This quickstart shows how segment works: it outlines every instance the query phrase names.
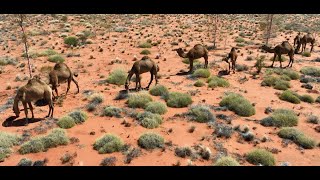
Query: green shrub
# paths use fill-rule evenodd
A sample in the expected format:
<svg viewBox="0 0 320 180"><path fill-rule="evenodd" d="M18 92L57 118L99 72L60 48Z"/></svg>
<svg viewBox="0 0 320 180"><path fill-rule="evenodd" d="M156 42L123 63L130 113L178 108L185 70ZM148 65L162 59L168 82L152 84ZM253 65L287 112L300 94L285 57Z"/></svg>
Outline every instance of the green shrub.
<svg viewBox="0 0 320 180"><path fill-rule="evenodd" d="M289 76L291 80L296 80L300 78L300 77L299 73L293 70L288 69L284 69L283 72L283 74Z"/></svg>
<svg viewBox="0 0 320 180"><path fill-rule="evenodd" d="M152 101L152 97L149 94L145 93L136 93L134 94L130 94L127 102L128 106L132 108L145 108L147 103L148 103Z"/></svg>
<svg viewBox="0 0 320 180"><path fill-rule="evenodd" d="M244 38L238 37L235 39L235 42L240 43L242 43L246 41L243 39Z"/></svg>
<svg viewBox="0 0 320 180"><path fill-rule="evenodd" d="M300 100L298 96L294 93L291 91L287 90L283 92L282 93L279 98L282 100L296 104L299 104L300 102Z"/></svg>
<svg viewBox="0 0 320 180"><path fill-rule="evenodd" d="M137 119L141 124L142 126L146 128L151 129L159 127L160 124L162 124L162 117L158 114L154 114L150 112L146 111L147 112L139 113L138 112Z"/></svg>
<svg viewBox="0 0 320 180"><path fill-rule="evenodd" d="M228 81L222 78L215 76L210 76L212 77L208 78L208 87L212 88L219 87L229 87L230 85Z"/></svg>
<svg viewBox="0 0 320 180"><path fill-rule="evenodd" d="M46 49L48 50L43 51L39 54L40 58L42 56L50 56L58 54L57 52L51 49Z"/></svg>
<svg viewBox="0 0 320 180"><path fill-rule="evenodd" d="M157 86L153 86L150 90L151 91L149 91L151 95L156 96L161 96L165 97L168 96L169 92L167 88L165 86L161 85L155 85Z"/></svg>
<svg viewBox="0 0 320 180"><path fill-rule="evenodd" d="M193 76L200 78L200 77L205 78L206 78L210 77L210 73L211 74L209 70L207 69L196 69L198 70L194 71Z"/></svg>
<svg viewBox="0 0 320 180"><path fill-rule="evenodd" d="M290 84L289 82L282 79L278 77L272 76L266 76L262 82L261 81L261 86L268 86L276 88L274 89L283 90L288 90L286 89L290 88Z"/></svg>
<svg viewBox="0 0 320 180"><path fill-rule="evenodd" d="M298 118L296 114L291 110L285 109L277 109L272 113L270 117L265 118L261 120L261 124L265 126L269 126L284 127L288 127L297 126L298 124Z"/></svg>
<svg viewBox="0 0 320 180"><path fill-rule="evenodd" d="M191 120L196 121L201 123L205 123L211 121L212 123L215 119L215 117L210 110L210 108L206 106L202 105L195 105L190 107L187 113L188 116Z"/></svg>
<svg viewBox="0 0 320 180"><path fill-rule="evenodd" d="M275 89L280 90L286 90L291 87L289 82L287 81L286 81L279 79L279 80L275 82L274 87Z"/></svg>
<svg viewBox="0 0 320 180"><path fill-rule="evenodd" d="M240 165L236 160L231 157L227 156L223 157L222 157L219 159L217 161L214 165L215 166L240 166Z"/></svg>
<svg viewBox="0 0 320 180"><path fill-rule="evenodd" d="M316 124L320 124L320 120L318 116L312 115L308 117L307 120L308 123Z"/></svg>
<svg viewBox="0 0 320 180"><path fill-rule="evenodd" d="M235 70L239 72L246 71L250 68L246 65L244 64L236 64L235 69L237 69Z"/></svg>
<svg viewBox="0 0 320 180"><path fill-rule="evenodd" d="M138 142L138 144L141 148L148 149L162 148L164 145L164 138L161 136L157 134L150 132L149 133L145 133L139 137Z"/></svg>
<svg viewBox="0 0 320 180"><path fill-rule="evenodd" d="M306 95L299 96L299 99L304 102L311 103L311 104L315 102L315 101L312 96L306 94Z"/></svg>
<svg viewBox="0 0 320 180"><path fill-rule="evenodd" d="M122 85L124 85L126 81L127 75L127 74L124 70L120 69L115 69L117 70L112 71L107 79L107 82L111 84Z"/></svg>
<svg viewBox="0 0 320 180"><path fill-rule="evenodd" d="M69 36L69 37L64 38L64 43L70 46L77 46L79 42L78 38L73 36Z"/></svg>
<svg viewBox="0 0 320 180"><path fill-rule="evenodd" d="M74 127L76 125L73 118L69 116L63 116L65 117L59 118L59 119L57 123L57 124L60 128L67 129Z"/></svg>
<svg viewBox="0 0 320 180"><path fill-rule="evenodd" d="M110 134L107 134L95 141L94 145L93 146L94 150L97 150L99 153L100 154L110 153L117 152L121 151L124 145L123 141L118 136Z"/></svg>
<svg viewBox="0 0 320 180"><path fill-rule="evenodd" d="M315 102L320 103L320 96L318 96L315 101Z"/></svg>
<svg viewBox="0 0 320 180"><path fill-rule="evenodd" d="M4 161L4 159L8 157L11 153L12 152L11 149L12 147L20 144L20 142L22 139L20 136L10 133L0 131L0 162Z"/></svg>
<svg viewBox="0 0 320 180"><path fill-rule="evenodd" d="M69 140L67 136L66 131L62 129L56 128L51 131L51 133L45 136L32 138L31 140L23 144L22 145L19 150L19 153L22 154L34 153L47 151L50 147L51 148L63 145L67 145L69 142Z"/></svg>
<svg viewBox="0 0 320 180"><path fill-rule="evenodd" d="M288 76L284 74L279 77L281 80L287 81L291 81L291 78Z"/></svg>
<svg viewBox="0 0 320 180"><path fill-rule="evenodd" d="M48 61L55 63L61 63L65 61L65 60L62 56L55 54L57 55L52 55L48 57Z"/></svg>
<svg viewBox="0 0 320 180"><path fill-rule="evenodd" d="M137 46L140 48L151 48L152 47L151 43L145 42L141 43Z"/></svg>
<svg viewBox="0 0 320 180"><path fill-rule="evenodd" d="M172 92L170 93L169 93L168 97L166 101L167 101L167 106L175 108L179 108L186 107L192 103L191 95L184 93L176 92Z"/></svg>
<svg viewBox="0 0 320 180"><path fill-rule="evenodd" d="M185 58L181 60L183 61L182 62L186 64L190 64L189 58ZM195 59L194 61L193 59L193 65L199 64L200 63L199 59Z"/></svg>
<svg viewBox="0 0 320 180"><path fill-rule="evenodd" d="M247 117L251 116L255 114L255 109L251 103L241 95L239 95L241 94L231 93L223 97L222 101L218 104L221 106L225 106L230 110L234 112L238 115L242 116Z"/></svg>
<svg viewBox="0 0 320 180"><path fill-rule="evenodd" d="M121 114L123 111L122 109L114 106L108 106L106 107L105 107L103 112L103 116L115 117L120 118L122 117Z"/></svg>
<svg viewBox="0 0 320 180"><path fill-rule="evenodd" d="M18 62L17 58L10 57L8 56L3 56L5 57L0 57L0 66L10 65L14 65L14 66L18 64Z"/></svg>
<svg viewBox="0 0 320 180"><path fill-rule="evenodd" d="M145 49L141 51L140 54L147 55L151 54L151 52L149 50Z"/></svg>
<svg viewBox="0 0 320 180"><path fill-rule="evenodd" d="M90 103L94 103L99 104L103 102L104 101L104 97L103 94L97 93L95 93L91 95L90 94L89 99Z"/></svg>
<svg viewBox="0 0 320 180"><path fill-rule="evenodd" d="M310 52L306 52L306 51L302 53L302 56L307 57L311 57L311 53Z"/></svg>
<svg viewBox="0 0 320 180"><path fill-rule="evenodd" d="M159 114L161 115L166 113L167 112L167 108L166 104L165 104L161 102L150 102L146 104L146 106L145 110L150 112L153 113Z"/></svg>
<svg viewBox="0 0 320 180"><path fill-rule="evenodd" d="M84 123L88 118L88 115L86 114L87 113L80 110L76 110L74 111L69 113L68 116L72 117L75 123L78 124Z"/></svg>
<svg viewBox="0 0 320 180"><path fill-rule="evenodd" d="M288 128L283 128L278 132L278 136L285 139L289 139L296 143L296 144L301 146L302 147L306 149L311 149L315 147L316 145L316 144L315 140L309 137L308 137L301 132L295 128L290 128L290 127Z"/></svg>
<svg viewBox="0 0 320 180"><path fill-rule="evenodd" d="M320 68L316 67L302 67L300 71L302 74L316 77L320 77Z"/></svg>
<svg viewBox="0 0 320 180"><path fill-rule="evenodd" d="M264 78L262 82L261 81L261 86L268 86L273 87L275 84L279 79L277 77L273 76L267 76L265 77Z"/></svg>
<svg viewBox="0 0 320 180"><path fill-rule="evenodd" d="M205 83L201 80L197 80L194 84L194 86L199 87L201 87L205 85Z"/></svg>
<svg viewBox="0 0 320 180"><path fill-rule="evenodd" d="M265 166L274 166L275 164L275 159L272 153L271 153L264 149L257 149L253 150L246 155L246 158L249 163L256 165L261 164Z"/></svg>

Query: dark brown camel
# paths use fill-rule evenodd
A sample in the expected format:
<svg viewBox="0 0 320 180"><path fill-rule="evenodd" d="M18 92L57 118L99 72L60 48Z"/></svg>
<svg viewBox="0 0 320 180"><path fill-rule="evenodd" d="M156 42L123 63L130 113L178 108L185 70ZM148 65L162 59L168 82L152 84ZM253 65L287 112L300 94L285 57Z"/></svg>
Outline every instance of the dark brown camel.
<svg viewBox="0 0 320 180"><path fill-rule="evenodd" d="M289 64L288 63L287 67L292 67L294 59L294 49L290 44L288 41L283 41L282 43L278 45L273 48L267 47L269 46L264 45L261 47L262 49L270 53L274 53L274 56L272 64L270 67L273 67L275 59L278 56L280 63L280 68L282 68L281 55L284 54L288 54L288 55L290 59Z"/></svg>
<svg viewBox="0 0 320 180"><path fill-rule="evenodd" d="M238 56L236 50L237 49L233 47L227 57L223 59L223 61L227 62L229 66L229 74L230 72L230 67L233 71L233 73L235 73L235 69L237 57ZM230 66L230 62L228 60L230 59L231 61L231 68Z"/></svg>
<svg viewBox="0 0 320 180"><path fill-rule="evenodd" d="M299 48L300 50L302 36L300 35L300 31L294 39L294 43L295 53L298 54Z"/></svg>
<svg viewBox="0 0 320 180"><path fill-rule="evenodd" d="M182 48L175 49L172 51L176 51L180 57L184 58L188 58L189 59L189 63L190 65L188 73L191 73L193 70L193 62L195 59L202 58L202 56L205 60L205 68L207 68L208 64L208 51L205 47L200 44L198 44L193 47L193 48L188 51L188 53L185 53Z"/></svg>
<svg viewBox="0 0 320 180"><path fill-rule="evenodd" d="M306 48L307 43L311 43L311 47L310 54L312 51L314 46L315 40L315 39L311 34L311 33L306 34L308 35L304 35L300 41L300 44L299 49L301 45L302 47L302 49L300 53L304 52Z"/></svg>

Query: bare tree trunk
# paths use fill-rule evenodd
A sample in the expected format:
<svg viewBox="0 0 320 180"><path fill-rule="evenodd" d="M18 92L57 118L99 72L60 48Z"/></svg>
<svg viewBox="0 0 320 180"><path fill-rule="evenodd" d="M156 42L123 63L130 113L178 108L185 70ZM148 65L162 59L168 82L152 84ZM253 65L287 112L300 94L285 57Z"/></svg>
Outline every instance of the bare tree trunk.
<svg viewBox="0 0 320 180"><path fill-rule="evenodd" d="M268 45L268 40L269 42L272 27L273 15L274 14L268 14L267 21L268 26L267 30L266 45Z"/></svg>
<svg viewBox="0 0 320 180"><path fill-rule="evenodd" d="M32 78L32 74L31 65L28 52L27 37L25 33L25 31L23 25L24 20L26 17L26 15L20 14L19 13L19 18L18 22L20 27L21 27L23 35L22 38L23 43L24 43L26 55L28 61L28 65L30 78Z"/></svg>
<svg viewBox="0 0 320 180"><path fill-rule="evenodd" d="M214 41L213 42L215 48L216 46L216 42L217 32L217 28L218 18L218 14L215 15L215 19L214 32Z"/></svg>

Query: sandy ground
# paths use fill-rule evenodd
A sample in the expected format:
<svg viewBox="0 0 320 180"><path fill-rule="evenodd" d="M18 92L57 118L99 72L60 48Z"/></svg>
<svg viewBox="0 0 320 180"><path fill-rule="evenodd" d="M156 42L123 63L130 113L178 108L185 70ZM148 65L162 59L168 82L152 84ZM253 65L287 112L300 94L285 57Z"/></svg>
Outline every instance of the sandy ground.
<svg viewBox="0 0 320 180"><path fill-rule="evenodd" d="M67 130L68 136L79 138L78 143L52 148L45 152L21 155L17 152L19 146L13 147L14 151L0 166L14 166L24 157L34 160L48 159L48 165L58 166L62 165L60 159L66 152L77 153L74 165L95 166L99 165L102 159L113 156L117 158L116 165L133 166L170 166L180 161L181 165L188 165L188 159L175 156L174 147L190 146L201 144L209 147L212 153L212 160L196 159L192 165L211 165L215 162L214 157L218 156L222 151L235 158L243 165L252 165L244 160L244 155L253 149L258 147L279 150L274 154L277 166L286 161L295 166L313 166L320 165L320 155L319 147L310 150L300 148L292 142L286 147L282 147L282 139L277 136L278 128L263 126L252 120L260 120L268 115L264 113L266 107L291 109L300 114L297 128L319 142L320 136L314 129L316 125L307 123L306 119L309 114L320 115L319 104L310 104L303 102L297 105L280 100L276 94L282 91L260 85L264 75L265 68L257 79L253 79L249 72L255 71L254 66L255 61L246 61L247 56L256 57L260 55L266 55L267 65L272 64L269 60L274 54L261 52L256 44L262 43L261 32L258 24L251 22L249 18L236 18L232 20L227 19L222 22L223 26L232 28L223 32L217 40L218 49L209 51L210 73L216 76L219 71L227 69L228 65L220 60L236 45L235 39L241 32L235 28L241 25L247 29L242 32L251 32L257 28L257 32L245 40L253 39L254 45L247 45L239 48L237 63L248 65L250 70L224 76L232 85L227 88L208 88L207 84L201 88L193 86L195 80L176 74L182 70L188 70L188 65L183 63L181 58L172 49L182 47L188 50L196 44L212 44L212 36L208 36L208 28L203 15L167 15L139 16L132 18L116 15L110 17L114 21L113 26L127 26L128 32L108 32L107 28L98 26L107 25L95 18L90 19L86 16L76 15L68 17L68 22L71 26L71 32L67 32L70 36L86 29L96 33L96 37L92 37L93 44L88 44L83 47L70 49L64 45L63 38L59 37L64 22L51 23L55 18L50 16L37 15L27 24L26 31L37 30L58 30L47 35L29 36L30 49L34 51L41 51L52 47L64 56L69 52L79 53L81 57L65 57L65 63L74 71L80 73L77 78L80 88L80 93L76 94L76 86L72 83L70 92L64 101L62 106L55 105L54 118L58 118L76 109L85 110L88 103L83 92L89 90L102 93L106 99L94 113L88 112L89 118L86 122ZM204 103L210 105L218 106L224 92L230 91L240 93L251 102L255 104L256 114L248 118L238 116L230 111L211 111L215 114L224 114L232 117L232 126L241 125L247 125L257 138L269 137L270 141L258 143L239 141L239 133L234 133L230 139L222 138L214 138L212 134L214 130L206 124L189 121L183 118L172 118L175 114L186 112L188 108L168 108L168 112L163 116L164 122L158 129L147 129L135 123L131 117L118 118L100 117L101 108L107 105L113 105L119 107L127 107L124 100L113 100L117 93L125 87L108 84L99 85L97 81L106 79L112 70L119 68L123 68L127 71L132 67L134 55L139 59L144 55L139 54L142 49L136 47L139 42L150 38L154 42L161 39L161 44L150 48L150 57L159 65L161 77L159 83L168 87L170 91L187 92L198 90L192 98L194 104ZM15 96L15 88L24 85L27 81L15 81L16 76L28 76L28 67L20 68L19 64L28 62L20 56L25 48L19 39L19 28L8 17L1 21L0 28L8 31L1 31L1 45L0 52L1 56L17 57L20 61L17 66L1 66L0 83L0 106L5 104L9 98ZM137 141L140 135L149 131L158 133L163 136L166 142L172 142L172 146L166 148L149 151L142 149L142 155L132 160L130 164L124 164L124 155L119 152L108 154L100 154L91 147L95 140L106 133L111 133L120 136L125 143L138 147ZM51 119L31 123L27 126L20 126L24 112L21 112L21 118L17 120L14 126L5 127L3 122L14 114L11 107L0 113L0 131L22 134L26 130L31 132L33 136L40 136L33 129L42 125L44 121L56 121ZM292 69L298 71L304 66L318 66L319 62L310 61L320 56L319 47L315 46L314 52L311 57L304 57L300 55L295 55L295 62ZM290 33L286 32L276 32L276 37L270 40L270 44L274 46L287 39L292 43L297 32ZM32 63L35 69L34 74L40 74L39 69L44 66L55 66L45 57L32 58ZM300 94L308 94L315 98L319 96L318 92L308 93L307 89L301 88L300 80L293 80L291 90L296 91ZM34 113L37 118L44 118L48 111L48 106L35 108ZM142 86L146 87L151 75L147 73L142 75ZM59 93L64 94L67 87L66 83L59 86ZM124 119L131 123L132 127L124 127L121 123ZM117 58L123 61L119 64L109 64ZM192 134L187 131L192 126L197 127ZM93 24L93 28L86 28L85 22ZM313 83L314 89L319 91L319 84ZM240 84L239 79L248 78L246 82ZM11 35L17 36L17 41L12 41ZM153 100L165 101L153 95ZM171 32L172 36L163 36L166 32ZM182 25L191 25L185 29L181 29ZM44 40L48 42L44 45L39 44ZM172 42L179 42L178 45L171 45ZM161 55L160 59L155 59L157 54ZM279 62L275 62L275 67L279 67ZM218 143L224 148L216 148ZM188 42L191 46L187 47L184 42ZM198 61L203 65L204 59ZM103 48L103 52L99 52L99 48ZM135 83L131 83L132 89ZM95 132L94 136L89 134ZM11 89L6 88L10 85Z"/></svg>

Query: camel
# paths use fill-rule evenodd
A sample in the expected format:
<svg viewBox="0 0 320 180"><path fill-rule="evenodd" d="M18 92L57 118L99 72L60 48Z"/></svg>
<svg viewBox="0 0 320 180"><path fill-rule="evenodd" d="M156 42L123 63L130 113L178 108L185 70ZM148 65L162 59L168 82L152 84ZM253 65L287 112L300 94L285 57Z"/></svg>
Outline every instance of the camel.
<svg viewBox="0 0 320 180"><path fill-rule="evenodd" d="M297 51L299 50L301 45L302 45L302 49L300 53L304 52L306 48L307 43L311 43L311 47L310 54L312 51L314 46L315 40L315 38L310 34L312 33L308 33L308 34L303 36L301 39L299 44L298 45L299 49Z"/></svg>
<svg viewBox="0 0 320 180"><path fill-rule="evenodd" d="M229 66L229 74L230 72L230 68L234 71L232 72L235 73L235 69L237 57L236 48L233 47L227 57L222 60L226 62L227 62ZM230 67L230 62L228 61L230 58L232 66Z"/></svg>
<svg viewBox="0 0 320 180"><path fill-rule="evenodd" d="M141 88L141 80L140 75L147 72L150 72L151 76L150 82L146 88L148 90L155 76L156 84L157 86L158 82L157 72L159 72L159 66L152 60L147 56L143 56L141 60L135 62L132 67L130 71L128 71L128 74L125 85L125 88L128 92L131 78L135 73L136 77L136 85L135 90L140 90ZM139 83L139 87L138 85Z"/></svg>
<svg viewBox="0 0 320 180"><path fill-rule="evenodd" d="M57 87L59 87L61 83L63 83L67 82L68 84L68 85L66 93L66 96L70 88L70 84L72 80L76 85L78 90L77 94L78 92L79 94L79 88L78 83L74 78L73 76L77 77L78 75L77 73L73 73L68 66L64 63L57 63L49 74L49 84L53 85L52 86L52 90L54 90L58 97L58 92Z"/></svg>
<svg viewBox="0 0 320 180"><path fill-rule="evenodd" d="M300 44L302 37L300 34L300 31L294 39L294 44L295 52L297 55L300 48L301 44L301 42ZM296 46L297 44L297 48Z"/></svg>
<svg viewBox="0 0 320 180"><path fill-rule="evenodd" d="M26 116L26 121L25 125L29 124L28 123L28 109L27 105L28 105L32 115L32 119L34 119L34 116L32 102L37 101L43 99L47 101L49 106L49 112L47 116L45 117L53 117L53 113L54 109L53 105L52 90L49 85L47 85L44 81L43 82L39 76L35 76L31 79L30 79L26 85L19 88L15 97L14 101L13 110L17 118L18 116L19 118L20 112L18 105L19 101L21 101L23 105L25 114Z"/></svg>
<svg viewBox="0 0 320 180"><path fill-rule="evenodd" d="M195 59L202 58L202 56L205 60L205 68L207 68L208 64L208 51L205 47L200 44L198 44L193 47L193 48L188 51L188 53L185 53L182 48L174 49L172 50L175 51L176 51L180 57L184 58L188 58L189 59L189 63L190 65L188 73L191 73L193 70L193 62Z"/></svg>
<svg viewBox="0 0 320 180"><path fill-rule="evenodd" d="M270 53L274 53L274 56L272 64L270 67L273 67L276 56L278 56L280 63L280 68L282 68L281 55L284 54L288 54L288 55L290 59L289 64L288 63L287 67L292 67L294 59L294 49L290 44L288 41L283 41L282 43L278 45L273 48L271 48L265 45L264 44L261 48L266 51Z"/></svg>

